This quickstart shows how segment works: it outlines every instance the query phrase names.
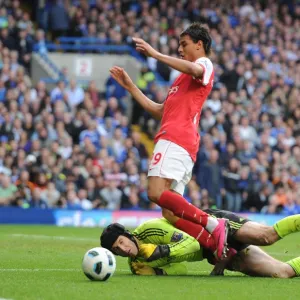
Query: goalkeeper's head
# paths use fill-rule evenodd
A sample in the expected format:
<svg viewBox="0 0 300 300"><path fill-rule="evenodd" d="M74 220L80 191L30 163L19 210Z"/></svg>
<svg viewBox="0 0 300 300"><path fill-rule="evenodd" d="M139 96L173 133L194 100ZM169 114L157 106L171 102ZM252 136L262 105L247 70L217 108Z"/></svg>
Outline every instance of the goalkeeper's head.
<svg viewBox="0 0 300 300"><path fill-rule="evenodd" d="M100 237L100 242L101 246L111 251L116 255L119 255L125 257L135 257L138 253L138 245L137 240L130 231L126 230L124 226L118 223L112 223L104 229Z"/></svg>

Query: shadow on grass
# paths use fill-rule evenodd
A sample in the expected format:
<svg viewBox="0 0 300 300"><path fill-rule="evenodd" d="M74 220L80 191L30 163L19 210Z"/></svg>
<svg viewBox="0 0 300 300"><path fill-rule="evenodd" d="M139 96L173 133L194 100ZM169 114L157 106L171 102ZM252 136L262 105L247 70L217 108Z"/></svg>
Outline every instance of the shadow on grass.
<svg viewBox="0 0 300 300"><path fill-rule="evenodd" d="M223 280L221 281L232 280L233 278L249 280L250 279L258 280L263 279L260 277L251 277L246 275L240 274L229 275L221 276L213 276L202 274L197 275L193 274L182 275L174 276L140 276L129 274L118 274L113 276L113 277L114 278L104 282L101 283L111 282L109 281L124 278L128 278L126 279L132 278L132 280L146 280L144 279L151 280L155 280L153 281L159 280L170 281L168 280L181 279L190 280L201 279L205 279L211 281L216 281ZM93 284L101 282L102 281L91 281L84 278L80 279L73 282L89 283ZM264 279L270 279L274 280L274 278L263 278Z"/></svg>

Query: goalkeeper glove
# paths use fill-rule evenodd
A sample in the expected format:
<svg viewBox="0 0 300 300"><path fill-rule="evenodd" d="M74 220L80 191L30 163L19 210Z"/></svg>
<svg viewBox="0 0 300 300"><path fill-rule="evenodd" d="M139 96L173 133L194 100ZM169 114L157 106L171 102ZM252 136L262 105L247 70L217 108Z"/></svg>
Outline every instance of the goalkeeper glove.
<svg viewBox="0 0 300 300"><path fill-rule="evenodd" d="M165 275L164 271L161 269L157 268L153 268L143 263L138 263L140 262L134 263L134 261L131 265L132 268L134 272L134 274L139 275Z"/></svg>
<svg viewBox="0 0 300 300"><path fill-rule="evenodd" d="M167 245L161 245L147 244L143 244L139 246L139 255L146 259L147 262L149 262L165 257L169 256L170 252L169 246Z"/></svg>

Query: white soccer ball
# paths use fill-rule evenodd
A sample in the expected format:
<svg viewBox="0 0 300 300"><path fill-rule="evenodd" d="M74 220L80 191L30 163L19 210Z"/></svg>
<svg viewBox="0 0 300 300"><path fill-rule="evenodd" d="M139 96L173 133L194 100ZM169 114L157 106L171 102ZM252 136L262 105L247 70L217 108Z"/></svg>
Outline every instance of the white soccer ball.
<svg viewBox="0 0 300 300"><path fill-rule="evenodd" d="M99 281L105 281L109 279L114 274L116 267L116 261L114 255L108 250L104 248L100 247L96 247L91 249L86 252L83 258L82 265L82 269L84 273L90 280Z"/></svg>

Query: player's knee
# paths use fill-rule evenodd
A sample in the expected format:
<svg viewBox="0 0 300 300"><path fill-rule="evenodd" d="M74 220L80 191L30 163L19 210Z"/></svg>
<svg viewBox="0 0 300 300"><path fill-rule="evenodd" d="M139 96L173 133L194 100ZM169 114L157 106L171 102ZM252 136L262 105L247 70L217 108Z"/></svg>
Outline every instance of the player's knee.
<svg viewBox="0 0 300 300"><path fill-rule="evenodd" d="M264 246L272 245L273 242L271 240L268 235L263 232L259 234L258 237L259 241L259 245Z"/></svg>
<svg viewBox="0 0 300 300"><path fill-rule="evenodd" d="M272 277L277 278L282 278L282 279L286 278L290 278L291 276L288 271L283 268L282 268L272 275Z"/></svg>
<svg viewBox="0 0 300 300"><path fill-rule="evenodd" d="M264 236L260 239L262 239L262 245L267 246L272 245L272 243L268 237L267 236Z"/></svg>
<svg viewBox="0 0 300 300"><path fill-rule="evenodd" d="M274 226L268 226L266 230L266 233L265 233L268 237L269 241L269 245L271 245L277 242L280 238L279 236L273 227Z"/></svg>
<svg viewBox="0 0 300 300"><path fill-rule="evenodd" d="M290 278L289 274L286 272L280 272L280 277L278 278Z"/></svg>
<svg viewBox="0 0 300 300"><path fill-rule="evenodd" d="M149 181L148 182L148 188L147 192L149 200L157 204L163 192L170 189L171 185L173 180L162 178L154 177L150 177Z"/></svg>
<svg viewBox="0 0 300 300"><path fill-rule="evenodd" d="M266 226L266 227L262 234L262 238L264 242L264 245L268 246L274 244L277 240L278 242L278 236L272 226Z"/></svg>
<svg viewBox="0 0 300 300"><path fill-rule="evenodd" d="M155 203L157 203L162 193L161 191L156 188L154 187L156 186L150 185L149 184L147 192L149 200Z"/></svg>
<svg viewBox="0 0 300 300"><path fill-rule="evenodd" d="M173 218L174 216L173 212L169 211L171 210L166 209L162 209L162 215L165 219L169 220Z"/></svg>
<svg viewBox="0 0 300 300"><path fill-rule="evenodd" d="M266 238L266 246L268 246L272 245L277 241L272 237L270 236Z"/></svg>
<svg viewBox="0 0 300 300"><path fill-rule="evenodd" d="M271 229L273 228L269 226L263 226L261 229L259 235L258 233L259 245L263 246L267 246L271 245L277 241L276 236L277 235L272 234Z"/></svg>

